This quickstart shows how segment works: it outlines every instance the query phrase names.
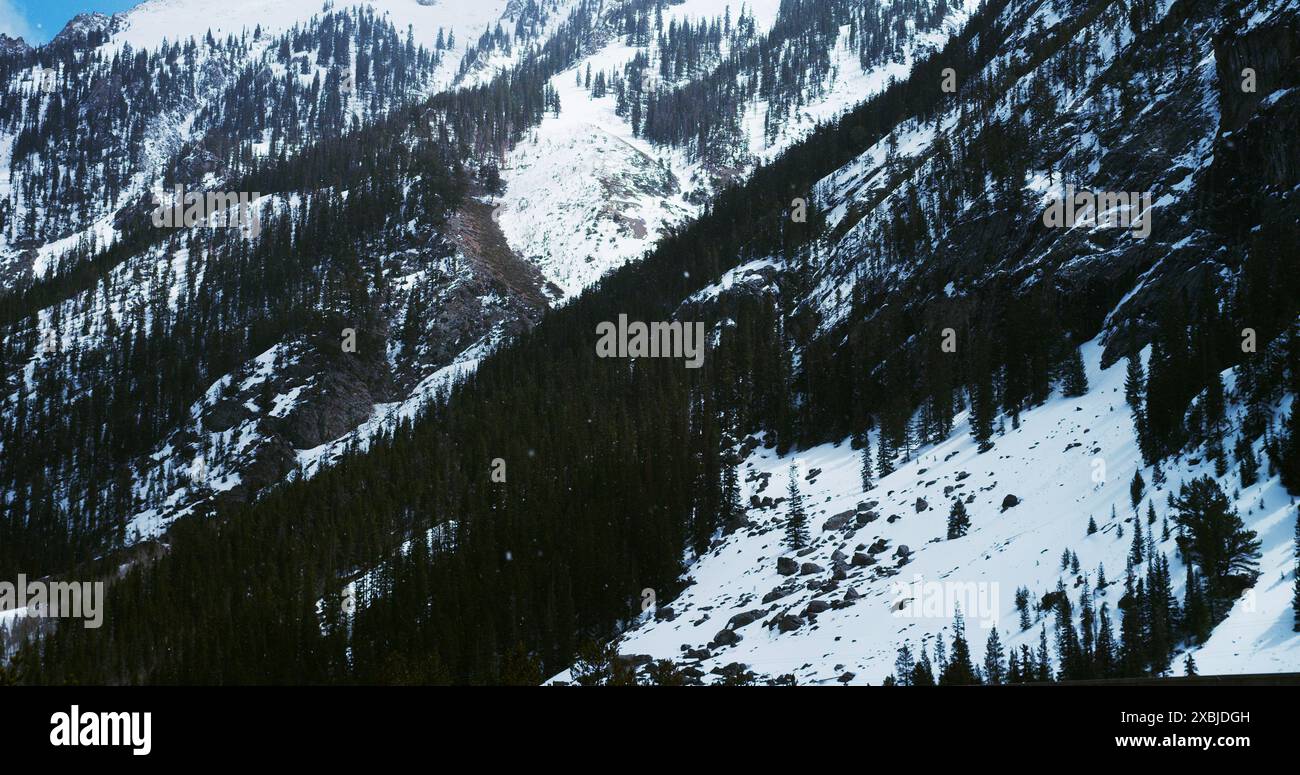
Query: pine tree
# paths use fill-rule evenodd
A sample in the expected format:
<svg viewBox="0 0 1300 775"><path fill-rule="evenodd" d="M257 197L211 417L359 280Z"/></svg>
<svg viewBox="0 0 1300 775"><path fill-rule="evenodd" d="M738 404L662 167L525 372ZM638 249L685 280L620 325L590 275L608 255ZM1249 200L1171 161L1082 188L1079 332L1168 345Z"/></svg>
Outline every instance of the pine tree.
<svg viewBox="0 0 1300 775"><path fill-rule="evenodd" d="M1095 521L1095 518L1090 515L1088 524L1087 529L1087 535L1093 535L1098 531L1098 527Z"/></svg>
<svg viewBox="0 0 1300 775"><path fill-rule="evenodd" d="M1085 369L1079 347L1072 347L1067 355L1063 368L1062 392L1065 397L1078 397L1086 394L1088 390L1088 383Z"/></svg>
<svg viewBox="0 0 1300 775"><path fill-rule="evenodd" d="M863 432L860 436L860 446L861 460L860 471L862 491L866 493L872 488L873 474L873 467L869 434Z"/></svg>
<svg viewBox="0 0 1300 775"><path fill-rule="evenodd" d="M936 682L933 667L926 647L923 645L920 657L914 665L910 685L917 686L934 686Z"/></svg>
<svg viewBox="0 0 1300 775"><path fill-rule="evenodd" d="M904 642L902 646L898 649L895 665L895 669L896 685L907 686L912 685L915 671L915 661L908 643Z"/></svg>
<svg viewBox="0 0 1300 775"><path fill-rule="evenodd" d="M992 448L991 440L996 409L992 381L991 366L982 358L977 358L977 363L973 368L975 372L975 381L968 392L969 406L969 425L971 434L977 443L979 452L984 453Z"/></svg>
<svg viewBox="0 0 1300 775"><path fill-rule="evenodd" d="M1129 355L1127 362L1125 388L1125 394L1126 402L1136 418L1141 411L1145 381L1140 354Z"/></svg>
<svg viewBox="0 0 1300 775"><path fill-rule="evenodd" d="M879 446L876 458L877 467L879 478L883 479L893 472L893 453L890 448L886 439L886 435L883 431L878 434L879 440Z"/></svg>
<svg viewBox="0 0 1300 775"><path fill-rule="evenodd" d="M1194 676L1198 675L1197 668L1194 658L1191 651L1188 651L1184 663L1184 672L1186 676Z"/></svg>
<svg viewBox="0 0 1300 775"><path fill-rule="evenodd" d="M788 512L786 528L786 542L790 549L795 550L801 549L808 543L808 536L807 519L798 482L798 466L792 465L789 472L788 499Z"/></svg>
<svg viewBox="0 0 1300 775"><path fill-rule="evenodd" d="M1207 475L1182 485L1174 503L1175 519L1180 528L1178 543L1182 556L1200 566L1211 602L1211 611L1217 620L1217 601L1226 597L1233 591L1228 580L1233 577L1243 579L1248 586L1257 578L1260 543L1254 531L1248 530L1218 484Z"/></svg>
<svg viewBox="0 0 1300 775"><path fill-rule="evenodd" d="M1038 666L1031 649L1028 644L1022 644L1020 648L1020 683L1029 683L1038 680Z"/></svg>
<svg viewBox="0 0 1300 775"><path fill-rule="evenodd" d="M1015 685L1023 682L1023 678L1019 653L1015 648L1011 648L1008 654L1008 663L1006 679L1006 683L1010 685Z"/></svg>
<svg viewBox="0 0 1300 775"><path fill-rule="evenodd" d="M1239 464L1239 472L1242 488L1253 486L1258 480L1259 461L1254 452L1254 446L1242 435L1238 440L1235 451Z"/></svg>
<svg viewBox="0 0 1300 775"><path fill-rule="evenodd" d="M1099 678L1109 678L1114 676L1116 670L1117 656L1117 649L1108 605L1103 603L1099 612L1099 623L1094 655L1094 675Z"/></svg>
<svg viewBox="0 0 1300 775"><path fill-rule="evenodd" d="M955 613L953 630L952 653L951 657L943 669L939 681L940 686L969 685L979 684L971 657L969 646L965 638L964 619L959 607Z"/></svg>
<svg viewBox="0 0 1300 775"><path fill-rule="evenodd" d="M1045 624L1040 630L1040 637L1036 661L1037 671L1036 681L1044 683L1053 681L1052 670L1045 627Z"/></svg>
<svg viewBox="0 0 1300 775"><path fill-rule="evenodd" d="M1064 679L1075 679L1081 677L1081 649L1077 632L1073 623L1073 609L1063 582L1059 580L1056 591L1056 620L1055 625L1059 674Z"/></svg>
<svg viewBox="0 0 1300 775"><path fill-rule="evenodd" d="M730 531L735 529L743 522L745 513L740 493L738 462L730 450L725 450L720 461L722 479L720 485L721 523L725 530Z"/></svg>
<svg viewBox="0 0 1300 775"><path fill-rule="evenodd" d="M1147 657L1152 675L1164 675L1169 670L1178 622L1180 617L1177 602L1173 595L1167 560L1163 555L1158 554L1150 558L1146 580Z"/></svg>
<svg viewBox="0 0 1300 775"><path fill-rule="evenodd" d="M1019 622L1021 631L1027 630L1031 625L1029 610L1030 591L1025 587L1021 587L1016 590L1015 601L1016 607L1019 613Z"/></svg>
<svg viewBox="0 0 1300 775"><path fill-rule="evenodd" d="M1130 491L1131 501L1135 514L1145 491L1145 482L1141 474L1141 470L1139 468L1135 473L1130 485Z"/></svg>
<svg viewBox="0 0 1300 775"><path fill-rule="evenodd" d="M1144 544L1141 531L1135 527L1129 554L1128 561L1131 566L1136 566L1141 564L1144 560Z"/></svg>
<svg viewBox="0 0 1300 775"><path fill-rule="evenodd" d="M1120 674L1126 677L1136 677L1145 674L1147 661L1146 656L1147 647L1145 640L1146 628L1144 619L1146 608L1145 591L1141 580L1136 580L1131 570L1126 576L1125 593L1120 602L1122 616L1120 628Z"/></svg>
<svg viewBox="0 0 1300 775"><path fill-rule="evenodd" d="M984 662L984 674L987 685L1002 685L1008 671L1005 661L1005 653L996 627L993 627L986 644L986 652Z"/></svg>
<svg viewBox="0 0 1300 775"><path fill-rule="evenodd" d="M951 540L965 536L970 528L970 520L964 504L960 498L953 501L948 520L947 531L947 538Z"/></svg>
<svg viewBox="0 0 1300 775"><path fill-rule="evenodd" d="M1212 625L1201 582L1192 564L1187 562L1183 610L1183 631L1188 641L1194 644L1203 643L1209 635Z"/></svg>

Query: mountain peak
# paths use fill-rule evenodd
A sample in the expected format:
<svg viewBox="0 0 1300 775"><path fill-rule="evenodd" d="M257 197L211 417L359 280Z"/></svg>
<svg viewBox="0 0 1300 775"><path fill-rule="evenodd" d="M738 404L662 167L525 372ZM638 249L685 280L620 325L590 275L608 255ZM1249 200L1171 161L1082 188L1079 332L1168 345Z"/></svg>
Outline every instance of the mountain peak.
<svg viewBox="0 0 1300 775"><path fill-rule="evenodd" d="M89 35L96 32L105 31L112 32L118 24L120 17L116 15L108 15L96 12L88 12L79 14L72 18L51 42L56 43Z"/></svg>
<svg viewBox="0 0 1300 775"><path fill-rule="evenodd" d="M22 37L12 37L0 32L0 55L8 55L26 52L31 50L31 48Z"/></svg>

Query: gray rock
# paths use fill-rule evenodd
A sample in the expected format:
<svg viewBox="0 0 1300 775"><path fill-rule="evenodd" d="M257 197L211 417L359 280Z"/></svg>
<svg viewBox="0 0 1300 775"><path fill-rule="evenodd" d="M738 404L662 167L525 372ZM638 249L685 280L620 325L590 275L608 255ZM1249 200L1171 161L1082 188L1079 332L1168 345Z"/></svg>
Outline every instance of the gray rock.
<svg viewBox="0 0 1300 775"><path fill-rule="evenodd" d="M763 604L767 604L791 594L797 589L797 586L791 585L781 585L768 592L762 599Z"/></svg>
<svg viewBox="0 0 1300 775"><path fill-rule="evenodd" d="M716 649L722 647L734 645L742 640L742 636L731 629L725 629L718 632L709 645L709 649Z"/></svg>
<svg viewBox="0 0 1300 775"><path fill-rule="evenodd" d="M778 620L777 625L779 631L783 633L793 631L798 629L802 626L803 621L797 617L789 615L784 615Z"/></svg>
<svg viewBox="0 0 1300 775"><path fill-rule="evenodd" d="M1007 510L1020 504L1020 499L1016 496L1012 494L1007 494L1004 498L1001 505L1001 509L1004 513Z"/></svg>
<svg viewBox="0 0 1300 775"><path fill-rule="evenodd" d="M777 572L782 575L792 575L798 572L799 568L798 562L792 558L788 557L780 557L777 561Z"/></svg>
<svg viewBox="0 0 1300 775"><path fill-rule="evenodd" d="M915 503L915 509L917 513L923 512L929 508L928 503L924 498L918 497Z"/></svg>
<svg viewBox="0 0 1300 775"><path fill-rule="evenodd" d="M825 570L821 566L811 562L804 562L800 568L800 575L807 575L820 573Z"/></svg>
<svg viewBox="0 0 1300 775"><path fill-rule="evenodd" d="M828 531L839 530L848 525L850 519L855 516L855 512L851 510L839 513L827 519L822 526L822 531Z"/></svg>
<svg viewBox="0 0 1300 775"><path fill-rule="evenodd" d="M805 615L813 614L814 615L829 610L830 606L829 602L822 600L811 600L805 609Z"/></svg>
<svg viewBox="0 0 1300 775"><path fill-rule="evenodd" d="M728 622L728 628L734 630L745 626L759 619L766 613L766 609L753 609L733 616Z"/></svg>

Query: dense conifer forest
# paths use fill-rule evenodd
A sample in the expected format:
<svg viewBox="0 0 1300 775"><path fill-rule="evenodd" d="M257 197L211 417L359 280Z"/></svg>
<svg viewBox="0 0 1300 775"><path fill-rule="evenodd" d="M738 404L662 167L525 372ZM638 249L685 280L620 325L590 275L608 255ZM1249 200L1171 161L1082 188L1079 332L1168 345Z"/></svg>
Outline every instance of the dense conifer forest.
<svg viewBox="0 0 1300 775"><path fill-rule="evenodd" d="M943 68L978 73L998 49L1000 1L985 4L954 41L899 81L717 197L702 217L665 238L644 260L617 271L491 356L418 419L307 481L293 481L200 519L185 520L128 556L130 567L110 588L106 629L59 628L17 652L9 678L24 683L535 683L577 662L579 683L629 681L601 645L637 613L645 587L669 598L691 558L738 514L736 445L761 444L782 452L877 431L863 480L952 432L955 414L969 407L972 435L986 446L1056 389L1075 396L1088 391L1078 353L1125 290L1116 282L1063 294L1051 276L989 282L954 300L939 294L940 278L922 272L899 290L864 272L851 291L852 315L827 328L806 299L808 272L784 272L772 289L682 311L683 300L750 259L778 256L796 267L824 246L822 213L799 223L788 216L791 202L909 118L931 119L946 94L934 88ZM372 337L385 290L369 260L413 217L431 242L466 194L487 185L470 161L500 146L554 105L541 84L570 60L562 35L553 54L480 86L401 111L384 122L302 148L245 167L245 185L263 192L346 188L347 200L324 192L271 219L257 247L217 240L191 246L207 255L203 283L180 314L152 314L158 334L137 342L124 335L110 362L82 364L40 400L62 417L32 448L22 414L4 419L5 486L18 492L27 522L0 521L0 569L69 567L108 578L121 561L103 515L124 509L118 462L140 453L151 426L174 422L205 381L293 330L332 349L344 321ZM1286 427L1273 427L1262 412L1283 393L1300 390L1300 276L1293 270L1300 229L1288 209L1235 240L1243 264L1240 284L1167 299L1151 331L1133 337L1129 354L1151 344L1150 366L1130 360L1128 400L1149 466L1208 440L1244 481L1269 465L1300 493L1300 409L1293 407ZM1168 669L1174 642L1203 640L1250 569L1258 545L1212 480L1182 488L1162 525L1151 518L1133 536L1130 567L1108 580L1100 568L1074 600L1064 587L1023 606L1055 615L1051 648L1045 624L1039 649L1005 652L994 630L979 664L960 622L939 655L901 645L895 684L1004 683L1160 674ZM783 100L783 69L806 70L809 36L770 34L763 45L747 45L743 21L678 29L654 24L651 5L631 4L623 35L661 35L678 54L661 75L668 80L729 38L728 57L756 57L758 93ZM597 324L619 317L659 321L684 312L723 330L699 371L670 360L599 360L592 349ZM974 140L962 161L947 160L951 200L983 197L986 178L1018 190L1033 151L998 119L971 118ZM706 81L693 92L650 97L635 125L663 142L688 142L705 155L713 132L724 134L729 94ZM1265 462L1223 432L1221 370L1240 366L1239 394L1260 411L1239 438L1267 440ZM21 319L56 285L92 282L94 266L113 258L87 251L77 268L5 298L5 320ZM925 213L897 213L882 262L908 262L923 243ZM377 31L340 21L328 45L286 38L287 62L303 50L337 58ZM878 16L829 6L827 20L854 25L868 60L892 38ZM1188 595L1173 598L1168 559L1152 550L1151 532L1174 530L1188 565ZM339 615L343 585L374 567L378 595L352 619ZM55 500L44 473L75 457L86 464L55 477L79 494L71 510ZM958 92L973 114L997 85L967 78ZM1124 586L1116 610L1092 608L1093 583ZM964 344L952 358L935 357L945 327ZM1237 346L1246 326L1260 337L1254 354ZM654 681L678 682L673 666L659 665ZM906 12L941 19L941 9L922 5ZM505 44L505 34L479 40L480 51ZM489 476L497 459L507 465L504 483ZM613 87L642 81L629 73L613 75ZM286 88L275 103L302 111ZM899 294L924 303L890 306L887 298Z"/></svg>

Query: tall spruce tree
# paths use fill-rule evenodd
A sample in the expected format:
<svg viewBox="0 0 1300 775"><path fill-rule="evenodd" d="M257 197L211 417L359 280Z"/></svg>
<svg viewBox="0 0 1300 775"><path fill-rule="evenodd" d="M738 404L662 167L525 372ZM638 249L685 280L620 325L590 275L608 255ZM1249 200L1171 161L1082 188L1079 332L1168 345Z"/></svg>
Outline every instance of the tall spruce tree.
<svg viewBox="0 0 1300 775"><path fill-rule="evenodd" d="M896 685L905 686L910 686L913 682L915 666L915 660L908 643L904 642L898 650L895 665L895 679Z"/></svg>
<svg viewBox="0 0 1300 775"><path fill-rule="evenodd" d="M987 685L1002 685L1008 673L1004 649L999 636L997 628L993 627L987 641L984 662L984 675Z"/></svg>
<svg viewBox="0 0 1300 775"><path fill-rule="evenodd" d="M1117 649L1108 604L1103 602L1099 610L1098 633L1096 640L1094 662L1094 675L1099 678L1109 678L1115 675L1117 659Z"/></svg>
<svg viewBox="0 0 1300 775"><path fill-rule="evenodd" d="M1038 648L1035 662L1037 669L1036 680L1041 683L1051 682L1053 680L1051 664L1045 625L1040 630L1040 635Z"/></svg>
<svg viewBox="0 0 1300 775"><path fill-rule="evenodd" d="M940 685L948 686L959 685L973 685L981 683L976 675L964 629L964 619L959 606L955 611L953 631L952 653L947 663L943 668L939 681Z"/></svg>
<svg viewBox="0 0 1300 775"><path fill-rule="evenodd" d="M869 491L873 485L873 465L871 452L870 437L867 432L862 432L859 438L860 458L860 474L862 491L865 493Z"/></svg>
<svg viewBox="0 0 1300 775"><path fill-rule="evenodd" d="M947 524L947 538L951 540L965 536L970 528L970 519L963 501L959 498L953 500Z"/></svg>
<svg viewBox="0 0 1300 775"><path fill-rule="evenodd" d="M1136 566L1141 564L1144 560L1144 544L1142 536L1142 531L1135 526L1128 559L1130 566Z"/></svg>
<svg viewBox="0 0 1300 775"><path fill-rule="evenodd" d="M789 471L788 498L786 530L786 543L793 550L802 549L808 542L807 518L798 480L798 466L791 465Z"/></svg>
<svg viewBox="0 0 1300 775"><path fill-rule="evenodd" d="M1142 408L1145 383L1145 378L1141 361L1140 354L1133 354L1128 357L1126 370L1125 391L1126 402L1136 418Z"/></svg>
<svg viewBox="0 0 1300 775"><path fill-rule="evenodd" d="M1119 672L1123 677L1136 677L1145 674L1147 662L1146 627L1145 617L1146 609L1146 597L1143 582L1130 570L1126 576L1125 593L1119 604L1122 613L1119 650Z"/></svg>
<svg viewBox="0 0 1300 775"><path fill-rule="evenodd" d="M1065 397L1077 397L1085 395L1088 390L1088 383L1085 369L1079 347L1071 347L1063 364L1062 383L1062 392Z"/></svg>
<svg viewBox="0 0 1300 775"><path fill-rule="evenodd" d="M936 683L933 666L926 647L923 644L920 657L913 666L911 685L916 686L934 686Z"/></svg>

